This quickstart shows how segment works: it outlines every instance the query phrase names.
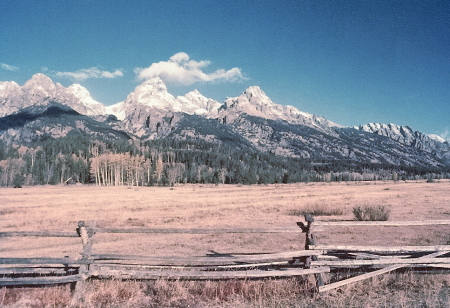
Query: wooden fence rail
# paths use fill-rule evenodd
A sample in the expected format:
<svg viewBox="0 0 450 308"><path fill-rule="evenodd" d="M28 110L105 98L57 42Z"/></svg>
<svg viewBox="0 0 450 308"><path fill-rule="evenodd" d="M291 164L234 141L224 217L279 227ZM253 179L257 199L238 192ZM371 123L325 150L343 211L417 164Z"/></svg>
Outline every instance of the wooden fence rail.
<svg viewBox="0 0 450 308"><path fill-rule="evenodd" d="M0 237L34 237L32 236L39 237L73 237L78 238L79 236L77 233L73 232L65 232L43 231L13 231L11 232L0 232Z"/></svg>
<svg viewBox="0 0 450 308"><path fill-rule="evenodd" d="M322 221L317 223L317 225L322 227L325 226L414 226L437 225L450 225L450 220L417 220L415 221L328 221Z"/></svg>
<svg viewBox="0 0 450 308"><path fill-rule="evenodd" d="M156 279L162 277L170 279L243 279L308 275L315 275L317 291L322 292L404 267L425 267L450 269L450 245L416 246L384 246L318 245L313 232L321 231L327 226L410 226L450 224L450 220L387 222L362 222L352 221L330 222L315 222L313 216L306 214L304 222L298 222L296 227L264 229L208 229L192 228L188 229L176 228L172 229L164 228L98 228L95 221L79 222L75 232L28 231L0 232L0 237L77 237L81 239L80 259L73 259L68 257L56 258L0 258L0 286L47 285L69 283L73 284L75 302L79 300L87 279L91 277L102 278L135 279ZM210 255L195 257L171 257L137 256L114 254L92 254L93 239L96 233L189 234L252 233L295 233L304 232L306 237L304 250L283 252L267 254L225 255L215 253ZM356 269L361 270L381 268L361 275L326 285L322 274L339 269Z"/></svg>
<svg viewBox="0 0 450 308"><path fill-rule="evenodd" d="M428 267L444 269L450 269L450 245L416 246L366 246L344 245L320 245L314 242L314 245L310 245L309 249L320 251L323 257L327 256L329 258L311 262L312 266L329 266L333 272L336 269L364 269L365 271L380 267L381 269L375 270L350 278L339 281L326 285L318 285L318 292L324 292L352 283L373 277L405 267L415 268L420 267ZM330 226L351 226L355 227L362 226L414 226L437 225L450 225L450 220L421 220L417 221L355 221L317 222L321 227ZM420 256L416 255L426 253Z"/></svg>
<svg viewBox="0 0 450 308"><path fill-rule="evenodd" d="M299 229L293 226L289 228L255 229L244 228L236 229L206 229L194 228L186 229L144 228L97 228L95 221L80 222L74 232L28 231L0 232L0 237L77 237L81 239L81 258L75 259L66 257L60 258L0 258L0 286L49 285L64 283L72 283L74 291L74 303L80 299L86 280L91 277L102 278L137 279L153 279L164 277L171 279L245 279L271 277L284 277L324 273L330 271L329 267L325 266L313 268L300 261L322 254L316 250L309 250L293 251L267 254L229 255L213 254L202 257L166 257L92 254L93 239L96 233L118 233L129 234L133 233L152 234L196 234L245 233L300 233Z"/></svg>

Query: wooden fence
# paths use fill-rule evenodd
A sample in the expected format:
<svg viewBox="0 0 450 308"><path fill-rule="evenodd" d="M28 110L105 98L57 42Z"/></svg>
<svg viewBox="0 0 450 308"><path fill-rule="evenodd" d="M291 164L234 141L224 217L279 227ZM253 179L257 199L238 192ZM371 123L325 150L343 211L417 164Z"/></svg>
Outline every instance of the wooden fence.
<svg viewBox="0 0 450 308"><path fill-rule="evenodd" d="M113 228L97 228L95 221L79 222L75 232L0 232L0 237L77 237L81 239L82 247L80 251L81 257L76 259L67 257L57 258L0 258L0 286L28 286L72 283L75 302L81 296L86 280L90 278L143 279L156 279L162 277L170 279L246 279L270 277L289 277L310 274L315 275L318 292L322 292L404 267L417 268L431 268L450 269L450 245L426 246L389 246L385 247L369 246L319 245L316 241L314 232L326 226L348 226L371 225L382 226L431 225L450 224L450 220L399 222L314 222L312 215L305 215L305 222L297 222L299 228L267 229L170 229L136 228L121 229ZM256 254L234 255L213 253L209 255L196 257L163 257L108 254L92 254L93 237L98 233L139 233L152 234L159 233L168 234L173 233L196 234L241 233L279 233L301 231L306 234L305 250L265 254ZM352 269L364 274L325 285L322 273L335 272L343 269Z"/></svg>
<svg viewBox="0 0 450 308"><path fill-rule="evenodd" d="M332 272L355 270L356 273L366 272L355 276L325 285L318 283L317 288L319 292L325 292L348 284L366 279L402 268L420 269L425 268L450 270L450 245L410 246L366 246L344 245L322 245L315 243L309 247L310 250L321 252L320 260L312 262L311 267L329 266ZM349 221L327 222L317 222L321 227L334 226L350 226L354 227L363 226L415 226L438 225L450 225L450 220L421 220L419 221Z"/></svg>

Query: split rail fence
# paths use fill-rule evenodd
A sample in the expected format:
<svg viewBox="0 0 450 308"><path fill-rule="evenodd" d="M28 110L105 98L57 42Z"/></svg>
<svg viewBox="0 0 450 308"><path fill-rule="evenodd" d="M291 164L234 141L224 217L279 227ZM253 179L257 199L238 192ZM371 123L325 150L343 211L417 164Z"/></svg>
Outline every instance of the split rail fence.
<svg viewBox="0 0 450 308"><path fill-rule="evenodd" d="M75 232L30 232L26 231L16 232L0 232L0 237L79 237L82 243L81 257L76 259L67 257L59 258L0 258L0 286L38 286L70 283L74 291L74 300L81 296L86 280L92 278L108 278L146 280L161 278L173 279L212 280L235 279L255 279L269 277L289 277L313 274L316 280L317 291L324 292L347 284L406 267L414 269L425 268L450 270L450 245L424 246L363 246L319 245L316 241L314 233L327 226L394 226L450 225L450 220L385 222L314 222L314 218L307 214L304 222L297 222L299 228L267 229L167 229L135 228L121 229L96 227L95 221L79 222ZM201 234L236 233L272 233L299 232L300 230L306 235L305 250L265 254L227 254L213 253L205 256L193 257L163 257L108 254L93 254L91 250L95 233L139 233L154 234L158 233ZM325 284L322 274L344 270L351 269L358 273L364 273L351 278Z"/></svg>

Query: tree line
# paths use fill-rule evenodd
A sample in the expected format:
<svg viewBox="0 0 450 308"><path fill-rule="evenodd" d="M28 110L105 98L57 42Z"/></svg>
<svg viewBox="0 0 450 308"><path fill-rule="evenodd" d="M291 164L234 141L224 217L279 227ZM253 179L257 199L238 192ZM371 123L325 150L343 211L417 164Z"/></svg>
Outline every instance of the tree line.
<svg viewBox="0 0 450 308"><path fill-rule="evenodd" d="M93 141L86 137L68 135L64 138L41 140L38 144L10 145L0 142L0 187L16 187L36 185L54 185L75 182L108 186L126 185L137 186L172 186L179 183L254 184L309 182L397 180L410 180L450 178L450 170L443 170L401 166L361 164L346 161L314 162L303 159L282 157L260 152L250 148L240 148L229 144L208 142L195 139L189 140L165 139L135 144L130 140L97 140Z"/></svg>

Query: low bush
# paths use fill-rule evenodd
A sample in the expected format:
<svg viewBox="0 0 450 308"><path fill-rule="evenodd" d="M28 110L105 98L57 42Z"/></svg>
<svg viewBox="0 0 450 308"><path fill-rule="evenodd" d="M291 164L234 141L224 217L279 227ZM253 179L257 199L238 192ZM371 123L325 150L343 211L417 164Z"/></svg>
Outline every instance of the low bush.
<svg viewBox="0 0 450 308"><path fill-rule="evenodd" d="M360 221L387 221L389 218L391 211L390 207L385 205L364 205L362 206L355 206L353 209L353 213L356 219Z"/></svg>
<svg viewBox="0 0 450 308"><path fill-rule="evenodd" d="M302 216L308 213L312 215L313 216L340 216L345 214L345 212L343 208L327 205L315 204L313 205L307 205L302 208L289 211L288 214L294 216Z"/></svg>

